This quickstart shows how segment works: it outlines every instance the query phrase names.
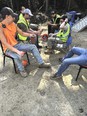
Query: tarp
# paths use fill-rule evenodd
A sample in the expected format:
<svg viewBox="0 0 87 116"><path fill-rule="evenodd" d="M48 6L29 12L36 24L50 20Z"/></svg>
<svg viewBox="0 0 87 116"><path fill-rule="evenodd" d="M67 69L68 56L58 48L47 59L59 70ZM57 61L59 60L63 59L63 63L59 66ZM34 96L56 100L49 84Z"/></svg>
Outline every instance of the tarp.
<svg viewBox="0 0 87 116"><path fill-rule="evenodd" d="M87 27L87 16L85 16L85 17L81 19L76 23L73 25L72 30L73 32L77 32L81 31Z"/></svg>

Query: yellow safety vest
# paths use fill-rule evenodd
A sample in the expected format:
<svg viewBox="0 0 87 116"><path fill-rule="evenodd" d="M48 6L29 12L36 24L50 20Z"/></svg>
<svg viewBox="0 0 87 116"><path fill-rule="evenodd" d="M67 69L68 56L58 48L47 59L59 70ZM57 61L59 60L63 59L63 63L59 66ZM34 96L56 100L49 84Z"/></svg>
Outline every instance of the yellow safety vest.
<svg viewBox="0 0 87 116"><path fill-rule="evenodd" d="M55 19L53 19L53 23L56 24L57 19L60 18L60 15L57 14Z"/></svg>
<svg viewBox="0 0 87 116"><path fill-rule="evenodd" d="M21 15L21 16L18 21L17 24L23 23L26 27L28 30L29 26L29 22L26 22L26 21L22 14ZM27 37L21 36L23 35L18 34L18 37L19 39L25 41L23 40L27 40Z"/></svg>
<svg viewBox="0 0 87 116"><path fill-rule="evenodd" d="M61 42L66 42L70 33L70 26L67 22L66 26L67 24L68 28L66 32L61 30L58 32L57 37L61 39L63 41Z"/></svg>

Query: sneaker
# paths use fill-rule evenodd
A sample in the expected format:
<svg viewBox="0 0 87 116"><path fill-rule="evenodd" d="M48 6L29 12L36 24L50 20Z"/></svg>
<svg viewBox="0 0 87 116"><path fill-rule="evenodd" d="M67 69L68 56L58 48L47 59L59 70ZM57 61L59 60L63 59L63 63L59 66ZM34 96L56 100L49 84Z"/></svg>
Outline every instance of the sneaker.
<svg viewBox="0 0 87 116"><path fill-rule="evenodd" d="M28 75L28 73L24 70L22 71L20 71L20 75L23 77L27 77Z"/></svg>
<svg viewBox="0 0 87 116"><path fill-rule="evenodd" d="M49 63L43 63L39 65L39 68L51 68L51 64Z"/></svg>
<svg viewBox="0 0 87 116"><path fill-rule="evenodd" d="M62 74L61 76L58 76L56 73L50 76L51 81L52 80L62 78Z"/></svg>

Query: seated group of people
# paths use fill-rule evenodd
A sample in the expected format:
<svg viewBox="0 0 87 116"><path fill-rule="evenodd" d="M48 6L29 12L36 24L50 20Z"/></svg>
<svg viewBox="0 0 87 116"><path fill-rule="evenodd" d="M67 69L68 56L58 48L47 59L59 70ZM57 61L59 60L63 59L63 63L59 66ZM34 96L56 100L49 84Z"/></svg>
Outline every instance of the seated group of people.
<svg viewBox="0 0 87 116"><path fill-rule="evenodd" d="M51 53L53 49L57 49L56 48L61 46L58 45L62 45L67 42L67 41L69 37L71 32L70 29L70 25L69 25L67 16L63 15L59 17L58 16L56 20L59 19L59 23L56 22L51 24L50 22L50 28L54 29L54 32L52 33L53 30L50 30L51 33L49 33L49 38L48 39L47 46L48 50L44 53ZM48 33L49 31L49 22L48 24ZM55 14L53 15L52 13L52 16L57 16ZM56 17L51 17L54 18Z"/></svg>
<svg viewBox="0 0 87 116"><path fill-rule="evenodd" d="M15 18L15 14L12 9L8 7L4 7L3 9L2 7L1 13L2 17L2 21L0 23L0 40L2 43L5 54L12 56L14 59L19 71L21 75L21 76L25 77L28 76L27 72L25 70L24 66L23 66L21 57L23 56L25 52L31 52L34 56L39 64L39 68L49 68L51 67L50 63L45 63L40 55L40 54L35 44L25 43L19 43L16 39L16 33L18 33L18 36L21 37L21 36L23 37L22 40L26 40L31 37L33 36L34 37L37 35L35 34L40 34L42 30L36 31L28 30L29 22L25 23L27 22L24 22L29 20L29 16L32 16L32 14L30 10L28 9L23 10L22 15L21 15L17 24L17 26L14 22ZM69 52L63 59L63 61L60 67L56 73L51 76L53 79L61 77L63 72L67 69L70 64L74 64L85 65L87 62L87 50L81 48L73 47ZM61 40L63 40L63 42L65 42L70 29L68 22L66 17L62 17L63 23L61 24L59 34L62 33L65 35ZM25 29L24 25L20 24L20 23L22 20L24 24L26 23L27 30L26 32L26 27ZM71 58L74 54L78 55L78 57ZM62 36L63 35L58 35L58 38ZM24 29L22 32L22 25ZM65 28L63 31L62 28L65 27ZM54 40L57 41L55 40L60 41L59 39ZM26 17L26 21L25 19Z"/></svg>

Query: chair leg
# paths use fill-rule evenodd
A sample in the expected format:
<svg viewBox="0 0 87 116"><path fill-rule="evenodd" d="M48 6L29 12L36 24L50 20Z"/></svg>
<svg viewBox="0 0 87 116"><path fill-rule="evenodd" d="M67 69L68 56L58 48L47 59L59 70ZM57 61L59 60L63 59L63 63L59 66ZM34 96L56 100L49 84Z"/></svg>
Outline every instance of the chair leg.
<svg viewBox="0 0 87 116"><path fill-rule="evenodd" d="M26 53L27 59L29 64L30 64L30 60L28 54L29 53Z"/></svg>
<svg viewBox="0 0 87 116"><path fill-rule="evenodd" d="M16 67L16 65L14 59L13 60L12 58L13 62L15 73L18 73Z"/></svg>
<svg viewBox="0 0 87 116"><path fill-rule="evenodd" d="M75 80L77 81L78 78L81 70L82 69L81 65L80 67Z"/></svg>
<svg viewBox="0 0 87 116"><path fill-rule="evenodd" d="M5 67L5 54L3 57L3 67Z"/></svg>

